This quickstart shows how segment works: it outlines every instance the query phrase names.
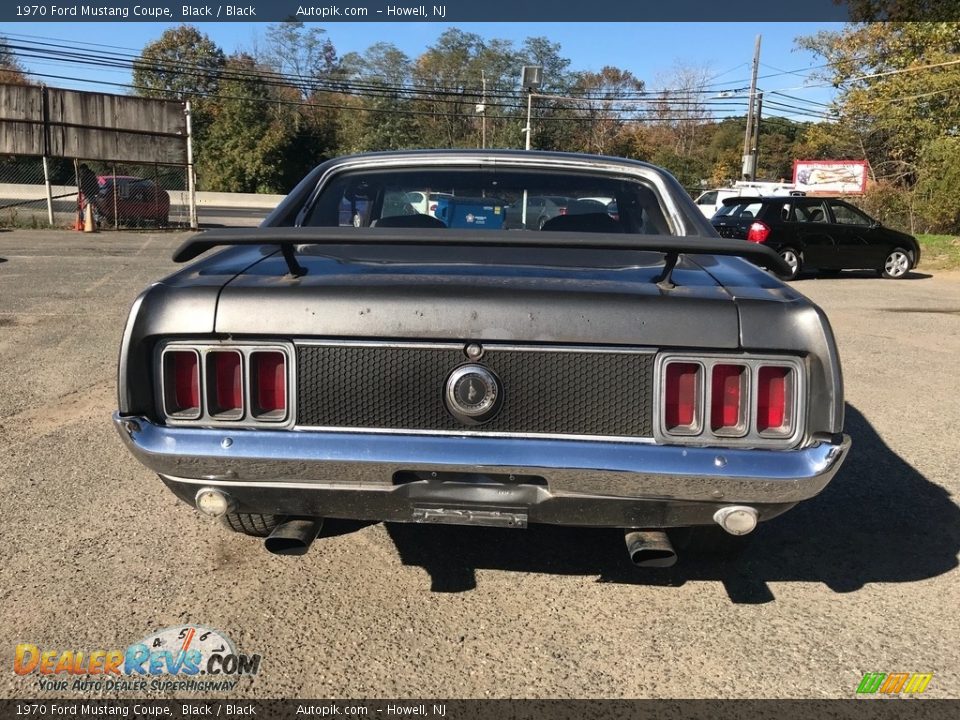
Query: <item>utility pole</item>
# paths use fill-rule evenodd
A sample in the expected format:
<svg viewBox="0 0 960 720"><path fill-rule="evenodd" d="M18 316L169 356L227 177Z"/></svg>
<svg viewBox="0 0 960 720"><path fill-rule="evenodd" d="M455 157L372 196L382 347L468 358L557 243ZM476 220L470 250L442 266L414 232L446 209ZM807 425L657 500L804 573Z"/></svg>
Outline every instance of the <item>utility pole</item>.
<svg viewBox="0 0 960 720"><path fill-rule="evenodd" d="M485 111L486 107L486 88L487 86L485 77L485 73L482 69L481 73L482 83L482 103L483 108L482 115L482 149L485 149L486 145L486 115Z"/></svg>
<svg viewBox="0 0 960 720"><path fill-rule="evenodd" d="M755 179L756 165L756 157L753 151L754 119L754 108L756 96L756 89L761 43L761 34L756 37L754 56L752 67L752 75L749 98L746 126L743 149L743 156L742 175L744 179L751 180Z"/></svg>
<svg viewBox="0 0 960 720"><path fill-rule="evenodd" d="M751 149L752 151L752 162L753 176L751 179L756 179L756 172L759 165L759 150L760 130L762 114L763 92L761 91L757 93L756 107L756 111L753 123L753 133Z"/></svg>
<svg viewBox="0 0 960 720"><path fill-rule="evenodd" d="M184 106L185 120L186 124L187 160L188 209L190 229L194 230L199 229L198 224L196 201L195 171L193 153L192 113L191 102L187 100Z"/></svg>

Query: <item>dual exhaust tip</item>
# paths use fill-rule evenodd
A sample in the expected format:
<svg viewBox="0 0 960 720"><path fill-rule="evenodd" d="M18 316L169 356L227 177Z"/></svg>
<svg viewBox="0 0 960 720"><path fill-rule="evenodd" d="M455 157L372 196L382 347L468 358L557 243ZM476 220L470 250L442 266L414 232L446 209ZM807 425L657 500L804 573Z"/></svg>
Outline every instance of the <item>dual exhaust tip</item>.
<svg viewBox="0 0 960 720"><path fill-rule="evenodd" d="M625 542L631 562L638 567L664 568L673 566L677 560L677 554L665 532L661 530L627 529L625 533ZM322 530L323 518L311 517L288 517L277 526L265 540L265 547L270 553L280 555L304 555ZM758 516L756 509L748 506L725 506L716 511L713 517L714 521L732 535L746 535L756 527ZM203 488L196 494L195 503L199 510L210 516L220 517L236 508L234 500L221 490L214 488Z"/></svg>

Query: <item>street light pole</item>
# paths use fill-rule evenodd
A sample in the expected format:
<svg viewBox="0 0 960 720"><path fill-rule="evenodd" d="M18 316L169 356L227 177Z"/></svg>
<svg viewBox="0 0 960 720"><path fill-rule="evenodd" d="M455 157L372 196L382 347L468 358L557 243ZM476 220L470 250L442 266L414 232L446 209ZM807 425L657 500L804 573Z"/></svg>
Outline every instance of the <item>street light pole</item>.
<svg viewBox="0 0 960 720"><path fill-rule="evenodd" d="M542 85L542 67L536 66L523 66L521 76L521 87L527 94L527 106L526 125L523 131L525 135L525 150L530 151L532 147L531 137L532 133L532 99L536 90ZM523 228L527 229L528 199L528 189L524 185L522 200L521 220Z"/></svg>
<svg viewBox="0 0 960 720"><path fill-rule="evenodd" d="M525 150L531 150L531 127L532 105L533 92L527 92L527 108L526 125L524 130L525 136Z"/></svg>

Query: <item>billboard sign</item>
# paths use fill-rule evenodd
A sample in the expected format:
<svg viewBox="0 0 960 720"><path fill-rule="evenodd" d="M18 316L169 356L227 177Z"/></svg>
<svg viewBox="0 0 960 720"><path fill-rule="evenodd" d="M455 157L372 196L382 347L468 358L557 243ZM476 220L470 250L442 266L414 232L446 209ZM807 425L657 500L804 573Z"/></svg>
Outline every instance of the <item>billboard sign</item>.
<svg viewBox="0 0 960 720"><path fill-rule="evenodd" d="M803 191L809 194L861 194L865 192L867 176L867 162L863 160L795 160L793 181L797 191Z"/></svg>

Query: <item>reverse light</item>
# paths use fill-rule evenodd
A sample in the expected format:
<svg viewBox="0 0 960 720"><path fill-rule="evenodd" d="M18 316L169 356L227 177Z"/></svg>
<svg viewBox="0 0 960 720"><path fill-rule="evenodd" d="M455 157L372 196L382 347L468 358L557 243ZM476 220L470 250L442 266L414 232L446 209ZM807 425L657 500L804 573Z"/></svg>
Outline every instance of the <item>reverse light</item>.
<svg viewBox="0 0 960 720"><path fill-rule="evenodd" d="M674 362L666 364L664 423L667 432L678 434L694 434L699 431L700 421L701 367L698 363Z"/></svg>
<svg viewBox="0 0 960 720"><path fill-rule="evenodd" d="M757 431L762 435L788 435L791 431L791 411L793 390L792 373L790 368L779 366L763 366L758 369L757 392Z"/></svg>
<svg viewBox="0 0 960 720"><path fill-rule="evenodd" d="M737 364L715 364L712 369L711 396L711 429L715 434L732 436L743 435L746 431L746 403L748 370L746 366Z"/></svg>
<svg viewBox="0 0 960 720"><path fill-rule="evenodd" d="M168 415L188 419L199 417L201 413L199 355L195 350L177 350L166 352L163 359L164 385L165 390L164 397L165 410Z"/></svg>
<svg viewBox="0 0 960 720"><path fill-rule="evenodd" d="M750 226L746 237L747 241L757 243L764 243L768 238L771 231L769 226L764 223L759 221L755 221Z"/></svg>
<svg viewBox="0 0 960 720"><path fill-rule="evenodd" d="M283 420L286 416L286 389L286 356L280 352L263 351L251 353L251 377L253 402L252 407L253 416L260 420Z"/></svg>

